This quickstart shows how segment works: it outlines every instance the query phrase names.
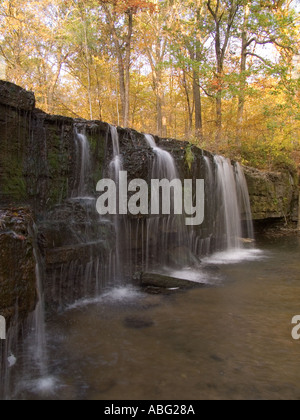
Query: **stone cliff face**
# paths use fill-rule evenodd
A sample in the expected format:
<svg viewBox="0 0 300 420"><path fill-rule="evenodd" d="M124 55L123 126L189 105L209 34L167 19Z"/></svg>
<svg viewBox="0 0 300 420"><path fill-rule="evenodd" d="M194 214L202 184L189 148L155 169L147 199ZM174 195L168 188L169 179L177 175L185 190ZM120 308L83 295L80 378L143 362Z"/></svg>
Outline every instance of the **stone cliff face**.
<svg viewBox="0 0 300 420"><path fill-rule="evenodd" d="M95 185L103 175L112 156L112 146L109 135L109 125L98 121L86 121L56 116L50 116L35 108L34 95L12 84L0 80L0 207L10 208L19 205L30 206L39 231L38 239L46 265L46 275L45 286L48 306L55 308L66 303L65 298L72 291L71 300L81 297L87 290L82 290L81 277L96 279L97 288L103 287L103 281L110 278L109 267L103 262L109 260L115 233L111 223L103 223L79 200L72 200L78 169L78 162L74 137L75 129L84 129L91 148L91 171L87 189L91 195L95 194ZM0 314L6 313L11 318L16 311L23 314L30 312L34 307L36 297L33 255L27 228L30 224L29 218L20 224L12 209L0 221L11 233L0 232L0 280L1 284L0 307ZM289 173L276 174L261 172L247 167L246 173L255 220L275 219L273 220L297 219L298 197L298 180ZM138 178L149 180L151 163L154 156L153 151L146 145L143 135L133 130L118 129L124 162L124 168L129 172L129 179ZM173 140L155 138L161 147L172 152L175 158L182 178L200 177L203 172L201 158L204 154L212 160L212 155L186 143ZM84 287L89 289L89 280ZM20 234L19 226L24 226Z"/></svg>
<svg viewBox="0 0 300 420"><path fill-rule="evenodd" d="M35 309L37 301L36 256L37 248L33 222L33 213L28 209L21 208L0 209L0 314L5 317L7 330L6 341L0 340L0 399L3 398L3 390L5 393L5 388L8 369L8 356L18 348L18 341L20 334L28 329L27 324L28 317Z"/></svg>
<svg viewBox="0 0 300 420"><path fill-rule="evenodd" d="M276 220L290 221L297 222L298 218L298 201L299 197L298 186L299 180L297 174L292 174L288 171L284 171L280 173L268 172L264 172L251 168L244 168L250 196L253 219L257 221Z"/></svg>
<svg viewBox="0 0 300 420"><path fill-rule="evenodd" d="M91 122L56 116L50 116L36 109L34 95L10 83L0 81L0 205L20 203L30 204L38 216L45 213L71 196L76 176L76 152L74 142L74 127L84 126L91 147L92 173L89 188L91 192L95 190L95 185L102 175L103 170L112 154L112 146L107 141L109 125L98 121ZM298 182L297 176L288 172L277 173L263 172L250 168L245 168L253 212L254 220L297 218ZM125 159L125 167L131 179L137 177L149 179L149 162L152 152L146 147L141 134L131 130L119 129L120 141ZM188 143L156 138L157 142L164 148L171 151L177 162L182 176L191 176L196 170L195 160L205 152L195 147L190 148ZM192 161L188 161L192 155Z"/></svg>
<svg viewBox="0 0 300 420"><path fill-rule="evenodd" d="M27 92L9 83L0 81L0 201L3 206L12 203L25 203L31 205L36 214L42 214L71 196L76 174L76 151L74 143L74 126L79 125L83 121L57 116L50 116L34 108L35 103L33 94ZM103 166L106 140L107 125L100 122L96 124L92 122L84 125L91 144L93 164L92 172L95 178L92 182L99 179L102 172L101 163Z"/></svg>
<svg viewBox="0 0 300 420"><path fill-rule="evenodd" d="M0 307L1 315L4 316L9 326L25 319L28 314L34 310L36 303L37 296L36 287L36 263L33 244L33 216L30 210L26 209L16 209L0 210Z"/></svg>

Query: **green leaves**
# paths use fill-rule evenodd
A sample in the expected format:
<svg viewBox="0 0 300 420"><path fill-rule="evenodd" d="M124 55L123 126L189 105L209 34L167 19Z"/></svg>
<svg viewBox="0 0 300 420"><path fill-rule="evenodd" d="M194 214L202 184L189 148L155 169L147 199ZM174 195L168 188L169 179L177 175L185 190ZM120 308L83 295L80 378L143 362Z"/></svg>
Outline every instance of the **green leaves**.
<svg viewBox="0 0 300 420"><path fill-rule="evenodd" d="M6 79L35 91L39 108L51 113L61 113L71 116L102 119L117 124L122 123L120 74L123 60L130 57L129 69L130 87L130 125L139 130L192 140L192 134L197 133L207 148L233 156L242 157L251 164L272 166L275 161L284 161L282 154L292 157L292 149L299 148L300 124L300 68L296 67L295 55L300 51L299 14L284 0L153 0L2 0L0 4L0 54L7 70ZM133 20L133 30L129 44L128 29L129 15ZM203 124L202 131L197 128L201 116ZM216 142L216 132L223 130ZM279 144L284 144L284 151L280 150Z"/></svg>

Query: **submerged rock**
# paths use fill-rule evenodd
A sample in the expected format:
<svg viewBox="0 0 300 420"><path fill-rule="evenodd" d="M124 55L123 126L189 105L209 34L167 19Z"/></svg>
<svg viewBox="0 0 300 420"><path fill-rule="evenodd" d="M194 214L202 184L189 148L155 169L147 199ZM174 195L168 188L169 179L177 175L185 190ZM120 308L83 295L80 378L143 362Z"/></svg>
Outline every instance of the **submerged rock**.
<svg viewBox="0 0 300 420"><path fill-rule="evenodd" d="M153 326L154 326L154 322L150 319L137 317L129 317L124 320L124 323L127 328L136 329L140 329L149 328Z"/></svg>

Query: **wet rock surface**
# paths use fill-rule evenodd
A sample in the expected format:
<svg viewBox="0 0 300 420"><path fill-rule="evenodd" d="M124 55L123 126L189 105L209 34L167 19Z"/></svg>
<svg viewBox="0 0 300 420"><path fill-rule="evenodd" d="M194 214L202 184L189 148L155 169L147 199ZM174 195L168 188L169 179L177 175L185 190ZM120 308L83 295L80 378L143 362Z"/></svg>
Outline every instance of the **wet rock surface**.
<svg viewBox="0 0 300 420"><path fill-rule="evenodd" d="M0 92L1 104L9 106L15 108L19 108L26 111L32 111L35 107L35 98L34 93L26 91L26 90L19 87L12 83L4 81L0 81Z"/></svg>
<svg viewBox="0 0 300 420"><path fill-rule="evenodd" d="M31 223L28 216L14 216L14 207L30 206L39 230L38 242L46 264L46 303L54 309L80 297L88 291L100 290L111 274L108 267L114 257L113 253L115 234L111 221L99 218L95 211L95 201L88 204L73 199L78 173L78 152L74 137L75 129L85 133L90 146L91 162L91 171L87 184L87 193L96 199L95 185L106 173L113 154L112 141L108 124L98 121L88 121L48 115L35 108L34 94L14 85L0 80L0 204L10 209L0 220L1 262L0 268L1 282L0 308L11 317L14 312L12 306L17 294L21 296L19 302L21 318L35 306L36 294L32 245L28 228ZM298 178L292 174L286 173L281 174L267 173L248 168L245 169L248 184L254 219L263 221L273 219L283 222L287 219L297 220L298 196ZM155 154L145 140L144 135L133 130L118 128L121 152L124 168L128 173L128 179L140 178L149 182L151 178L151 169ZM213 164L213 155L185 142L154 137L158 146L173 154L181 179L202 179L205 173L204 156ZM200 262L179 246L168 249L170 262L175 265L196 265ZM139 260L139 248L145 248L144 239L139 236L141 231L133 227L128 234L133 251ZM205 223L194 233L209 239L212 249L217 239L210 237L212 217L205 217ZM147 282L159 284L161 288L177 287L177 281L159 278ZM214 185L206 185L206 198L214 193ZM141 226L143 217L133 217ZM88 279L83 286L82 279ZM158 286L148 284L153 288Z"/></svg>
<svg viewBox="0 0 300 420"><path fill-rule="evenodd" d="M134 277L135 282L144 288L152 288L152 291L154 291L153 287L154 288L165 290L184 290L196 288L207 287L207 284L196 282L186 279L181 279L166 275L154 273L137 273Z"/></svg>
<svg viewBox="0 0 300 420"><path fill-rule="evenodd" d="M36 275L35 271L36 265L33 246L33 220L31 210L15 208L17 209L0 210L0 292L0 314L6 318L8 327L15 322L21 322L25 320L29 313L35 309L37 299L36 284Z"/></svg>
<svg viewBox="0 0 300 420"><path fill-rule="evenodd" d="M91 147L92 175L89 181L88 190L94 195L96 183L100 180L112 157L112 146L108 124L98 121L88 121L58 116L51 116L34 108L35 101L32 93L12 84L0 80L0 137L3 145L0 149L0 199L2 204L21 203L30 204L37 213L47 212L53 207L71 196L76 178L76 146L74 142L74 126L85 131ZM245 168L252 206L254 219L261 220L272 218L284 219L288 218L297 219L298 187L297 175L286 172L282 173L264 172L249 168ZM128 173L129 180L139 178L149 181L151 174L150 168L154 158L153 150L147 145L143 135L133 130L119 128L120 146L125 169ZM162 139L155 137L158 146L173 153L181 178L198 178L203 176L203 155L212 160L213 155L187 143L172 139Z"/></svg>
<svg viewBox="0 0 300 420"><path fill-rule="evenodd" d="M274 172L266 172L246 167L244 170L248 186L250 198L253 217L254 220L261 221L271 219L277 219L297 221L298 217L298 188L299 180L297 174L292 174L288 171L278 173Z"/></svg>
<svg viewBox="0 0 300 420"><path fill-rule="evenodd" d="M71 199L56 207L48 213L47 218L39 223L39 234L44 246L44 253L46 266L45 293L48 311L55 311L87 295L95 295L104 285L109 276L107 265L109 258L110 251L113 247L115 234L112 224L108 221L102 220L96 212L94 200Z"/></svg>

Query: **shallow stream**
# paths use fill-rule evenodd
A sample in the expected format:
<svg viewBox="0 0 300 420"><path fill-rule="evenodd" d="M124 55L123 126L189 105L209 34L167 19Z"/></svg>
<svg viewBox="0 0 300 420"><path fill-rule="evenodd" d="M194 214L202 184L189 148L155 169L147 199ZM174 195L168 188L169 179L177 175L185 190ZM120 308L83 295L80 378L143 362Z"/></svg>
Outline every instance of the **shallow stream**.
<svg viewBox="0 0 300 420"><path fill-rule="evenodd" d="M149 295L130 287L115 289L105 292L100 298L79 302L47 323L49 363L49 376L36 380L24 373L16 381L14 398L33 399L97 399L101 400L126 399L190 399L300 399L300 342L292 339L292 317L300 313L300 237L292 237L259 240L256 245L259 251L239 255L231 265L232 255L217 255L204 263L213 263L216 268L211 268L211 276L203 278L210 287L164 295Z"/></svg>

